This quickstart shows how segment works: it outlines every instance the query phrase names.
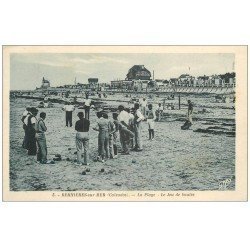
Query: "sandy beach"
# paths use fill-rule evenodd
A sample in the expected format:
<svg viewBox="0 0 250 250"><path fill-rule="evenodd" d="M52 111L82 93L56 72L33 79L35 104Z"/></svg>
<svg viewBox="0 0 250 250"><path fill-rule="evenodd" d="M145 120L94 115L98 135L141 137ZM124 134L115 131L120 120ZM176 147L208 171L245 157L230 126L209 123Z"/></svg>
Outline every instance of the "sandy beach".
<svg viewBox="0 0 250 250"><path fill-rule="evenodd" d="M146 121L142 123L143 152L133 152L129 155L119 155L118 159L109 160L104 163L94 161L97 154L97 132L90 128L90 171L83 175L84 166L78 166L73 163L76 158L75 135L74 128L65 127L65 114L61 109L63 104L54 104L54 108L39 109L47 113L46 123L48 130L46 134L48 150L48 159L53 159L56 154L61 154L62 160L55 163L43 165L36 163L36 157L27 155L26 150L21 147L24 134L21 121L21 115L27 106L37 106L39 101L16 98L11 100L10 107L10 191L24 191L47 190L51 191L102 190L150 190L154 191L161 190L167 191L174 190L218 190L220 181L230 178L231 182L228 189L235 190L235 138L233 134L235 124L233 109L224 110L219 104L215 109L213 105L207 106L208 114L198 114L197 109L194 113L194 124L190 130L181 130L185 116L185 107L176 117L176 112L169 112L162 121L156 123L155 134L155 140L148 141L148 126ZM95 126L97 118L93 109L90 115L91 127ZM73 124L77 121L77 108L73 115ZM204 98L198 97L195 102L199 103L201 98L205 104ZM215 133L206 133L206 131L218 131ZM205 130L210 127L215 130ZM225 114L225 120L221 115ZM203 128L203 132L198 130Z"/></svg>

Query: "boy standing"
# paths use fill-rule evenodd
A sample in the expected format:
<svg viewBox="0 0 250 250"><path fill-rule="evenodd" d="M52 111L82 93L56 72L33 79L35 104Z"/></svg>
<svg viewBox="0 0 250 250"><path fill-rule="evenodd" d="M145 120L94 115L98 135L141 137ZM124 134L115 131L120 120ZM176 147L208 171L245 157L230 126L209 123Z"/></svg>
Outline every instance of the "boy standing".
<svg viewBox="0 0 250 250"><path fill-rule="evenodd" d="M148 107L147 117L147 121L149 128L148 127L149 135L149 140L153 140L154 138L154 128L155 122L154 122L156 118L155 111L154 112L152 104L149 104Z"/></svg>

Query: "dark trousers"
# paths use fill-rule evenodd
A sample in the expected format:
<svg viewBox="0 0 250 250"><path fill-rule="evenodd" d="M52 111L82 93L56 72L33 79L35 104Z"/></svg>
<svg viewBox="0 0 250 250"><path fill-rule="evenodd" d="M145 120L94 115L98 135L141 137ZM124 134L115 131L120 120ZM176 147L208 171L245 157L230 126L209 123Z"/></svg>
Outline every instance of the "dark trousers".
<svg viewBox="0 0 250 250"><path fill-rule="evenodd" d="M87 106L85 108L85 118L89 120L90 108L91 107Z"/></svg>
<svg viewBox="0 0 250 250"><path fill-rule="evenodd" d="M23 127L25 134L23 141L22 147L26 149L28 148L27 143L28 145L27 140L27 136L28 138L27 131L27 127L24 123Z"/></svg>
<svg viewBox="0 0 250 250"><path fill-rule="evenodd" d="M126 131L122 130L120 130L120 140L122 148L123 153L128 153L129 151L130 136L129 135Z"/></svg>
<svg viewBox="0 0 250 250"><path fill-rule="evenodd" d="M67 128L69 123L70 127L72 127L72 111L66 111L66 124Z"/></svg>
<svg viewBox="0 0 250 250"><path fill-rule="evenodd" d="M27 143L28 155L36 155L37 151L37 147L36 143L35 132L33 129L27 129L27 134L26 134L27 136L26 141L27 139Z"/></svg>
<svg viewBox="0 0 250 250"><path fill-rule="evenodd" d="M118 132L115 132L113 135L113 144L114 156L117 156L118 155L118 151L117 142Z"/></svg>

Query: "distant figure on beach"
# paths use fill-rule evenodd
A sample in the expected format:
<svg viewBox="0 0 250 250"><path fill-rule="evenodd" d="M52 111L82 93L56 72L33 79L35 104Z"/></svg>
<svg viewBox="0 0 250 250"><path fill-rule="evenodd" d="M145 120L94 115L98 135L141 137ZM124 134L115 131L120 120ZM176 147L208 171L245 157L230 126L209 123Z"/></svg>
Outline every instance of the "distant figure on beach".
<svg viewBox="0 0 250 250"><path fill-rule="evenodd" d="M23 112L21 120L23 124L23 128L25 133L22 145L23 148L27 149L27 134L26 136L27 131L26 133L27 126L24 121L26 117L30 115L31 114L30 112L31 108L29 107L28 106L24 112Z"/></svg>
<svg viewBox="0 0 250 250"><path fill-rule="evenodd" d="M105 155L107 159L109 156L109 124L108 120L103 118L103 113L101 112L97 112L98 121L95 127L93 127L94 130L99 131L98 138L98 155L97 160L101 160L104 164L104 161Z"/></svg>
<svg viewBox="0 0 250 250"><path fill-rule="evenodd" d="M84 103L85 109L85 118L89 120L90 110L92 100L88 98L90 97L87 95L86 94L85 105Z"/></svg>
<svg viewBox="0 0 250 250"><path fill-rule="evenodd" d="M161 121L162 116L163 112L163 107L161 103L159 103L158 106L157 113L158 117L157 121Z"/></svg>
<svg viewBox="0 0 250 250"><path fill-rule="evenodd" d="M38 110L36 108L32 107L30 110L30 115L27 115L25 119L24 118L24 122L26 126L27 145L28 155L36 155L37 151L36 140L35 136L36 134L36 120L37 122L36 115L38 114Z"/></svg>
<svg viewBox="0 0 250 250"><path fill-rule="evenodd" d="M89 165L89 132L90 122L88 119L84 118L84 116L83 112L80 112L76 115L80 118L79 119L75 124L75 130L77 131L76 136L76 140L77 158L77 164L80 165ZM82 161L82 147L84 150L84 161Z"/></svg>
<svg viewBox="0 0 250 250"><path fill-rule="evenodd" d="M154 130L156 117L155 110L154 112L152 104L150 104L148 105L147 118L148 127L149 135L149 140L153 140L154 138Z"/></svg>
<svg viewBox="0 0 250 250"><path fill-rule="evenodd" d="M77 96L75 96L74 99L74 104L77 104Z"/></svg>
<svg viewBox="0 0 250 250"><path fill-rule="evenodd" d="M45 103L47 100L48 102L48 98L49 99L47 95L45 95L44 98Z"/></svg>
<svg viewBox="0 0 250 250"><path fill-rule="evenodd" d="M190 100L186 101L188 102L188 108L187 117L185 122L184 125L181 126L181 129L184 130L188 130L192 125L193 124L192 119L193 109L193 105L191 101Z"/></svg>
<svg viewBox="0 0 250 250"><path fill-rule="evenodd" d="M142 146L141 129L141 123L144 119L144 117L140 111L139 108L139 103L135 103L134 106L135 113L134 116L134 123L135 139L135 148L132 150L137 151L142 151Z"/></svg>
<svg viewBox="0 0 250 250"><path fill-rule="evenodd" d="M41 116L37 119L35 127L36 127L36 135L35 135L37 143L38 148L37 155L37 161L42 164L46 164L47 162L47 149L45 133L47 130L47 128L44 121L46 117L46 113L45 112L41 112L40 115Z"/></svg>
<svg viewBox="0 0 250 250"><path fill-rule="evenodd" d="M192 118L193 110L193 104L190 100L186 101L188 102L188 109L187 118L190 123L193 124Z"/></svg>
<svg viewBox="0 0 250 250"><path fill-rule="evenodd" d="M69 104L65 103L65 105L62 109L66 112L66 125L68 128L68 124L71 128L72 126L72 114L75 109L74 105L70 102Z"/></svg>
<svg viewBox="0 0 250 250"><path fill-rule="evenodd" d="M145 118L146 115L146 112L147 102L146 98L143 98L143 101L142 99L140 103L141 107L142 114Z"/></svg>
<svg viewBox="0 0 250 250"><path fill-rule="evenodd" d="M122 148L122 154L129 154L129 149L130 137L128 133L122 129L120 129L120 140ZM125 111L125 109L123 105L119 105L118 108L119 113L118 117L118 121L124 126L128 129L129 129L129 123L130 117L127 111Z"/></svg>

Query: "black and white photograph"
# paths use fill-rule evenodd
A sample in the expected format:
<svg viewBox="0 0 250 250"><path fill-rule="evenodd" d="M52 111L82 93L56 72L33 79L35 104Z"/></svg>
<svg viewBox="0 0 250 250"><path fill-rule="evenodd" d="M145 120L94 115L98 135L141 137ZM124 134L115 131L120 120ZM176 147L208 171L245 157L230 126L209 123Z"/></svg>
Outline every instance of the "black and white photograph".
<svg viewBox="0 0 250 250"><path fill-rule="evenodd" d="M126 191L138 191L151 198L156 196L150 192L186 191L181 196L193 196L192 191L236 191L236 117L238 97L236 90L238 85L243 83L238 81L238 75L236 71L237 59L235 53L206 51L206 47L198 53L192 52L178 52L168 46L168 52L148 52L145 48L141 54L141 46L133 48L133 52L107 52L104 46L96 52L80 51L76 53L68 48L63 53L62 48L56 52L42 47L43 53L31 47L32 51L10 52L9 57L9 192L32 191L51 191L54 197L58 191L63 196L67 196L68 192L97 191L94 198L105 198L105 192L120 191L110 196L137 199L137 194L127 195ZM243 46L239 48L244 52L246 48ZM166 196L165 192L157 196Z"/></svg>

